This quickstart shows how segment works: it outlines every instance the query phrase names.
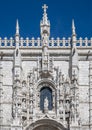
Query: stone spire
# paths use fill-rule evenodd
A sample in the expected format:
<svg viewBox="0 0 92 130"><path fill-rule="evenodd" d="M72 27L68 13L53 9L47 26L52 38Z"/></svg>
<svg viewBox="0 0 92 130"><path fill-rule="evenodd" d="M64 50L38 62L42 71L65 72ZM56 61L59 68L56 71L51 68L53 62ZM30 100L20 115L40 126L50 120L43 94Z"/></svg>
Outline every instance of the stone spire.
<svg viewBox="0 0 92 130"><path fill-rule="evenodd" d="M71 58L72 62L72 77L74 74L75 73L78 78L78 54L76 46L76 34L75 27L74 20L72 20L72 50L71 54L72 60Z"/></svg>
<svg viewBox="0 0 92 130"><path fill-rule="evenodd" d="M19 67L21 71L21 56L19 46L20 39L19 28L19 23L17 19L16 23L16 27L15 40L15 47L14 60L14 68L16 68L16 65L18 69Z"/></svg>
<svg viewBox="0 0 92 130"><path fill-rule="evenodd" d="M49 38L50 34L50 21L48 19L46 10L48 7L48 5L47 7L45 3L44 6L41 7L44 9L43 17L40 23L41 31L41 36L42 38L45 33L46 33Z"/></svg>
<svg viewBox="0 0 92 130"><path fill-rule="evenodd" d="M21 114L22 106L21 108L22 104L22 92L21 94L22 90L22 70L21 59L21 55L19 47L20 39L19 30L19 26L18 21L17 19L16 26L15 41L15 46L16 44L14 52L14 56L13 71L13 95L14 93L13 98L13 123L12 127L14 127L15 123L17 126L18 124L20 128L21 126L20 127L21 121Z"/></svg>
<svg viewBox="0 0 92 130"><path fill-rule="evenodd" d="M71 81L72 79L74 75L74 73L77 77L78 80L78 54L76 46L76 42L77 40L76 36L75 27L74 20L72 20L72 30L71 43L71 48L70 61L70 77Z"/></svg>
<svg viewBox="0 0 92 130"><path fill-rule="evenodd" d="M48 11L45 9L48 9L48 5L47 7L45 3L44 6L41 7L44 9L43 18L43 22L44 24L48 24L48 19L46 11Z"/></svg>
<svg viewBox="0 0 92 130"><path fill-rule="evenodd" d="M14 57L14 79L15 81L17 77L18 80L21 80L21 72L22 70L21 65L22 67L21 62L21 55L19 47L20 38L19 40L20 37L19 32L19 28L18 19L16 23L16 29L15 40L16 48L15 46Z"/></svg>
<svg viewBox="0 0 92 130"><path fill-rule="evenodd" d="M16 35L19 35L19 23L17 18L16 25Z"/></svg>
<svg viewBox="0 0 92 130"><path fill-rule="evenodd" d="M19 31L19 23L17 18L16 24L16 28L15 39L16 49L19 49L19 40L20 36Z"/></svg>
<svg viewBox="0 0 92 130"><path fill-rule="evenodd" d="M76 47L76 34L75 27L74 20L72 20L72 46Z"/></svg>
<svg viewBox="0 0 92 130"><path fill-rule="evenodd" d="M74 18L72 21L72 35L76 35L75 29Z"/></svg>
<svg viewBox="0 0 92 130"><path fill-rule="evenodd" d="M76 34L75 29L74 20L72 20L72 33L71 44L71 48L70 63L70 71L71 77L70 75L71 83L72 83L71 86L71 111L70 116L71 114L70 118L71 117L70 121L71 119L71 129L75 127L76 126L78 126L79 114L79 93L78 78L79 72L78 57L78 53L76 45L76 40L77 42L76 38Z"/></svg>
<svg viewBox="0 0 92 130"><path fill-rule="evenodd" d="M43 71L47 73L49 66L49 60L48 47L50 32L50 23L47 16L46 10L48 7L48 5L47 7L45 3L44 6L41 7L44 9L43 17L40 23L41 31L41 36L42 50L42 66L41 64L42 68L42 72Z"/></svg>

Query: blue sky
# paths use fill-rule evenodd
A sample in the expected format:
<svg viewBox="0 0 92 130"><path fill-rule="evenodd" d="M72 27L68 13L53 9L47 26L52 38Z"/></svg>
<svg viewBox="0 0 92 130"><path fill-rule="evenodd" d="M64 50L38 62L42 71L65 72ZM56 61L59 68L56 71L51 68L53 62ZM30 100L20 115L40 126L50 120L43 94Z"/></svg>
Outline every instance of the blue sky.
<svg viewBox="0 0 92 130"><path fill-rule="evenodd" d="M74 19L76 28L77 37L81 37L85 38L86 37L90 38L92 35L92 0L0 0L0 37L4 38L6 35L9 39L9 37L14 36L15 32L15 28L16 20L18 17L20 28L20 33L21 37L36 37L34 38L40 37L40 20L42 19L43 9L42 11L42 6L43 4L47 4L48 6L48 11L47 9L49 19L51 24L51 37L58 37L63 38L61 37L66 37L66 38L71 36L71 25L72 19Z"/></svg>

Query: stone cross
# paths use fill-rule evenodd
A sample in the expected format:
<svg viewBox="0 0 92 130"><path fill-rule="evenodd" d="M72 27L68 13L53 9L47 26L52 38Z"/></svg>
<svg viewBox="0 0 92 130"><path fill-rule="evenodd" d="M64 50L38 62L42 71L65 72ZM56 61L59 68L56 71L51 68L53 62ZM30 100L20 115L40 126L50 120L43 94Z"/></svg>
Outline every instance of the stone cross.
<svg viewBox="0 0 92 130"><path fill-rule="evenodd" d="M45 3L44 6L41 7L45 10L44 11L45 13L47 8L48 10L48 7Z"/></svg>

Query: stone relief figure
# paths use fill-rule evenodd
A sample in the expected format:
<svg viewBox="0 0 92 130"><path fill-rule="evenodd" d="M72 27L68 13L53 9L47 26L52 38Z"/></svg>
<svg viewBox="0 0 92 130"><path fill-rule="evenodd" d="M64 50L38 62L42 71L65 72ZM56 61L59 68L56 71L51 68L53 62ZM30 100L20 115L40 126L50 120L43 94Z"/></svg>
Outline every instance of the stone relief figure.
<svg viewBox="0 0 92 130"><path fill-rule="evenodd" d="M71 121L74 121L75 110L73 104L71 107Z"/></svg>
<svg viewBox="0 0 92 130"><path fill-rule="evenodd" d="M65 92L68 96L70 93L70 91L69 84L64 87L66 87Z"/></svg>
<svg viewBox="0 0 92 130"><path fill-rule="evenodd" d="M45 44L49 43L48 42L48 36L45 34L44 33L43 42Z"/></svg>
<svg viewBox="0 0 92 130"><path fill-rule="evenodd" d="M24 99L22 103L22 108L25 109L26 109L26 99Z"/></svg>
<svg viewBox="0 0 92 130"><path fill-rule="evenodd" d="M27 87L26 82L23 82L22 85L22 93L25 94L27 93Z"/></svg>
<svg viewBox="0 0 92 130"><path fill-rule="evenodd" d="M18 113L20 116L21 112L21 106L22 105L18 104Z"/></svg>
<svg viewBox="0 0 92 130"><path fill-rule="evenodd" d="M64 109L63 104L63 102L60 102L59 114L60 113L61 115Z"/></svg>
<svg viewBox="0 0 92 130"><path fill-rule="evenodd" d="M71 109L72 113L72 117L74 117L75 111L75 109L73 105L72 105Z"/></svg>
<svg viewBox="0 0 92 130"><path fill-rule="evenodd" d="M33 105L31 101L30 106L30 112L32 115L33 111Z"/></svg>
<svg viewBox="0 0 92 130"><path fill-rule="evenodd" d="M71 121L74 121L74 119L76 115L76 101L75 103L74 99L72 99L71 104Z"/></svg>
<svg viewBox="0 0 92 130"><path fill-rule="evenodd" d="M70 109L70 107L69 102L66 102L65 106L67 111L71 110Z"/></svg>
<svg viewBox="0 0 92 130"><path fill-rule="evenodd" d="M34 88L30 87L30 95L32 98L33 94L33 89Z"/></svg>

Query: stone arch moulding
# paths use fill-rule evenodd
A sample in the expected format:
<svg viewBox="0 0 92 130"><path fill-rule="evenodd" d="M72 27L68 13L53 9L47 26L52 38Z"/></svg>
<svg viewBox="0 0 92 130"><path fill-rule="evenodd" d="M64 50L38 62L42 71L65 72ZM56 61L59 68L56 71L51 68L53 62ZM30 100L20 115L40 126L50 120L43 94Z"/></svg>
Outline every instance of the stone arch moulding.
<svg viewBox="0 0 92 130"><path fill-rule="evenodd" d="M37 84L37 88L40 92L40 88L41 89L43 84L46 85L44 84L48 84L50 88L54 91L56 91L56 87L55 83L51 80L47 79L41 79Z"/></svg>
<svg viewBox="0 0 92 130"><path fill-rule="evenodd" d="M51 119L40 119L42 120L38 120L34 122L25 128L25 130L48 130L46 129L51 130L67 130L64 126L64 125L59 122L56 121Z"/></svg>

